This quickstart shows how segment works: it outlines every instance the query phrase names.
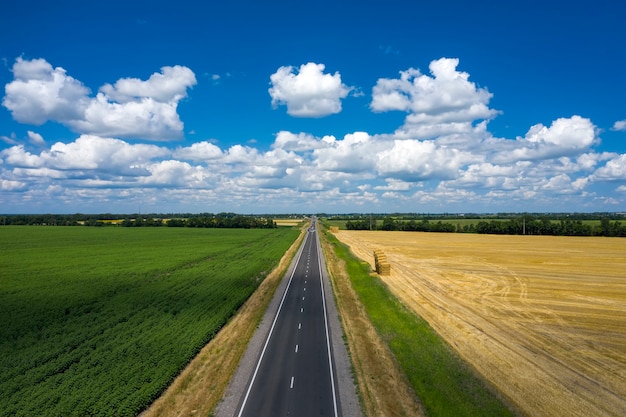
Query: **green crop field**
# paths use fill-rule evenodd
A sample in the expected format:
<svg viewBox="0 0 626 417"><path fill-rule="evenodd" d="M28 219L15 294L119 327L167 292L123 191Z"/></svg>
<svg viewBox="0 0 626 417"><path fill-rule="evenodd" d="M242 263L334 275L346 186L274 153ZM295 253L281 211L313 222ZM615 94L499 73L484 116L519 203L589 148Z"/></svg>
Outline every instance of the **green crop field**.
<svg viewBox="0 0 626 417"><path fill-rule="evenodd" d="M0 416L134 416L151 403L200 349L206 344L250 295L298 236L299 230L284 228L272 229L110 228L10 226L0 229Z"/></svg>

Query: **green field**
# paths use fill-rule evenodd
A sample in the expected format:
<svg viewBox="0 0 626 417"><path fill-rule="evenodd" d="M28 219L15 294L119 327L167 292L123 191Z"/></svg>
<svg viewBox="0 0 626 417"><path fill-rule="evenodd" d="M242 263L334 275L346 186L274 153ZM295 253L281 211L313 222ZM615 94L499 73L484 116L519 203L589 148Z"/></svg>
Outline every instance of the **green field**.
<svg viewBox="0 0 626 417"><path fill-rule="evenodd" d="M188 362L215 334L257 287L300 233L297 229L273 229L108 228L11 226L0 228L0 416L135 416L161 393Z"/></svg>

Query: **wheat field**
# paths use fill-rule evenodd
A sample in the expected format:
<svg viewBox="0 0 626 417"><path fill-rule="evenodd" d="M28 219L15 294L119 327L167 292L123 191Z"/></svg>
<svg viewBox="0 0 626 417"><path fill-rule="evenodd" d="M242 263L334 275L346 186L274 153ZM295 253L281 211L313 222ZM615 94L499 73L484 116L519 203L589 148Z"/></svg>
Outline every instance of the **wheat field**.
<svg viewBox="0 0 626 417"><path fill-rule="evenodd" d="M300 219L274 219L274 223L275 222L277 226L288 226L295 227L301 224L306 220L302 218Z"/></svg>
<svg viewBox="0 0 626 417"><path fill-rule="evenodd" d="M342 231L335 235L350 247L354 253L374 267L374 250L383 250L391 266L391 275L381 277L401 300L421 316L467 361L505 396L523 414L533 416L626 416L626 239L585 237L515 236L398 232Z"/></svg>

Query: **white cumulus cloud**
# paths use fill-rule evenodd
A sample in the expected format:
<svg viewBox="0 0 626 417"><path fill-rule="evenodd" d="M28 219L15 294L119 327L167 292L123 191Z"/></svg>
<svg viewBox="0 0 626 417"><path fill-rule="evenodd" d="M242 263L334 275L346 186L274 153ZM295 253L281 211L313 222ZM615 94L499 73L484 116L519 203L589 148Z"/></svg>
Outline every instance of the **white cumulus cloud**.
<svg viewBox="0 0 626 417"><path fill-rule="evenodd" d="M148 97L122 103L112 102L104 94L99 93L86 109L82 119L67 121L66 124L76 131L95 135L157 140L169 140L181 138L183 129L183 124L177 113L177 102L160 102Z"/></svg>
<svg viewBox="0 0 626 417"><path fill-rule="evenodd" d="M433 141L403 140L395 140L392 147L378 154L377 169L380 174L394 178L417 181L430 178L436 178L440 179L455 178L458 174L458 169L470 160L471 156L452 148L440 147Z"/></svg>
<svg viewBox="0 0 626 417"><path fill-rule="evenodd" d="M612 130L619 131L626 131L626 119L624 120L616 121L613 126L612 129Z"/></svg>
<svg viewBox="0 0 626 417"><path fill-rule="evenodd" d="M92 171L96 176L100 173L123 175L145 175L145 165L153 159L166 156L170 151L154 145L138 144L131 144L118 139L106 138L90 135L82 135L73 142L68 143L58 142L47 149L38 154L33 154L27 151L23 145L14 146L1 152L0 156L4 157L6 162L16 167L42 169L52 169L66 172L73 171Z"/></svg>
<svg viewBox="0 0 626 417"><path fill-rule="evenodd" d="M14 119L19 122L40 125L49 120L55 120L62 123L81 118L84 111L89 102L88 95L91 91L79 81L66 74L66 70L60 67L54 68L44 59L25 60L19 56L12 68L14 80L5 86L5 96L1 104L11 112Z"/></svg>
<svg viewBox="0 0 626 417"><path fill-rule="evenodd" d="M525 139L530 142L552 144L561 148L572 149L582 149L590 146L593 142L595 138L595 130L594 126L589 119L576 115L569 118L560 118L552 122L551 126L547 127L541 124L537 124L531 127L527 133Z"/></svg>
<svg viewBox="0 0 626 417"><path fill-rule="evenodd" d="M314 151L314 163L318 169L330 171L349 173L354 173L365 172L373 170L376 164L377 153L385 148L385 144L372 137L367 132L356 132L351 134L347 134L342 140L329 140L323 141L327 146L321 148Z"/></svg>
<svg viewBox="0 0 626 417"><path fill-rule="evenodd" d="M195 161L213 160L223 156L221 149L217 146L207 141L200 141L202 142L197 142L188 147L180 147L176 149L173 156L180 159Z"/></svg>
<svg viewBox="0 0 626 417"><path fill-rule="evenodd" d="M451 210L506 210L519 205L531 210L568 210L595 195L590 204L624 202L600 196L611 182L618 193L626 193L626 154L596 151L600 131L589 119L576 115L536 124L512 138L495 138L488 130L489 121L499 112L488 107L492 94L471 81L468 74L458 70L459 60L446 58L431 62L428 75L413 69L401 72L397 79L379 79L374 88L370 109L374 111L404 111L407 118L391 133L359 131L359 123L344 136L278 130L269 149L253 140L220 148L216 140L204 140L173 147L131 143L128 139L139 138L157 140L177 138L184 128L176 107L196 82L194 72L183 66L164 67L146 79L124 78L103 86L94 94L79 81L43 60L18 59L13 68L14 80L7 85L3 104L15 118L34 125L54 120L80 132L75 139L48 144L38 132L28 129L26 136L14 132L0 138L6 148L0 151L0 201L32 210L31 202L38 202L38 211L57 204L56 209L74 211L80 202L91 204L92 210L136 210L137 202L154 204L154 211L203 211L212 206L218 210L251 211L302 210L303 204L329 211L345 212L363 207L378 211ZM297 68L283 66L272 77L272 105L286 105L289 114L302 117L321 117L341 110L342 99L354 90L344 85L339 74L327 74L323 65L310 63ZM614 123L613 130L626 129L626 121Z"/></svg>
<svg viewBox="0 0 626 417"><path fill-rule="evenodd" d="M187 88L196 84L196 78L194 73L187 67L177 65L172 67L168 66L161 68L161 73L155 73L151 75L149 79L145 81L135 78L124 78L117 81L114 85L106 84L99 90L112 100L123 103L143 98L150 98L159 102L167 102L178 101L186 96Z"/></svg>
<svg viewBox="0 0 626 417"><path fill-rule="evenodd" d="M14 119L19 122L40 125L50 120L66 125L76 132L95 135L156 140L170 140L182 137L183 125L177 112L177 106L180 100L186 97L187 89L197 84L195 76L191 69L182 66L162 67L160 73L154 73L145 81L133 78L120 79L114 84L105 84L94 98L90 96L91 91L80 82L67 74L65 69L60 67L54 68L44 59L25 60L19 56L13 66L14 80L6 85L2 105L10 111Z"/></svg>
<svg viewBox="0 0 626 417"><path fill-rule="evenodd" d="M45 144L45 142L41 134L28 130L27 133L30 143L35 144L33 145L41 146Z"/></svg>
<svg viewBox="0 0 626 417"><path fill-rule="evenodd" d="M310 62L302 65L297 70L291 66L283 66L270 76L271 84L269 91L272 101L272 105L275 109L279 105L286 105L288 114L298 117L321 117L341 112L342 106L341 100L347 96L352 88L345 85L342 81L339 72L332 74L324 73L325 65Z"/></svg>
<svg viewBox="0 0 626 417"><path fill-rule="evenodd" d="M17 181L0 179L0 190L5 191L18 191L26 188L27 187L27 183L22 181Z"/></svg>
<svg viewBox="0 0 626 417"><path fill-rule="evenodd" d="M573 156L587 150L597 142L597 129L590 119L575 115L569 118L560 118L552 122L549 127L542 124L537 124L531 127L524 137L518 137L514 140L490 138L485 141L485 145L491 150L493 160L499 163L509 163L517 161L538 161L566 156Z"/></svg>
<svg viewBox="0 0 626 417"><path fill-rule="evenodd" d="M211 188L213 176L206 168L199 166L193 166L186 162L175 160L164 160L153 164L149 164L146 168L149 174L139 178L139 184L144 185L171 187L200 188Z"/></svg>
<svg viewBox="0 0 626 417"><path fill-rule="evenodd" d="M615 157L610 160L602 167L598 168L592 176L594 179L603 180L626 180L626 154L622 154Z"/></svg>
<svg viewBox="0 0 626 417"><path fill-rule="evenodd" d="M379 79L373 89L370 107L374 112L404 111L408 113L404 126L397 132L405 137L422 138L432 138L438 136L463 132L469 132L473 129L472 123L477 120L488 120L496 116L499 112L488 107L492 94L485 88L478 88L474 83L469 81L469 74L457 70L459 59L442 58L429 63L430 75L422 74L419 70L412 68L400 72L400 79Z"/></svg>
<svg viewBox="0 0 626 417"><path fill-rule="evenodd" d="M332 141L335 139L328 136L320 140L316 139L313 135L305 133L294 134L294 133L287 131L280 131L276 136L274 143L272 144L272 148L296 151L310 151L315 149L328 147L328 141Z"/></svg>

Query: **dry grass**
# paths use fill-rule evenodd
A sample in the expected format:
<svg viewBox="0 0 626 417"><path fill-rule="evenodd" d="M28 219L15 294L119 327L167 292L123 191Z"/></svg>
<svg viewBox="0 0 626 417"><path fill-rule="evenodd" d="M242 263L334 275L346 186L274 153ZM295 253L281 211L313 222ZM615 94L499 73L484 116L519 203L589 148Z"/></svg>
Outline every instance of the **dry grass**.
<svg viewBox="0 0 626 417"><path fill-rule="evenodd" d="M383 278L395 294L430 323L435 330L522 412L534 416L626 416L626 239L523 236L506 236L393 232L341 231L335 236L349 245L356 255L374 265L373 250L379 249L385 252L392 267L390 276Z"/></svg>
<svg viewBox="0 0 626 417"><path fill-rule="evenodd" d="M338 258L324 236L320 234L325 260L330 274L337 305L341 319L351 358L362 404L365 415L370 417L379 416L406 416L417 417L425 415L420 404L392 354L371 323L365 310L352 286L346 271L344 261Z"/></svg>
<svg viewBox="0 0 626 417"><path fill-rule="evenodd" d="M160 398L155 401L147 410L142 413L140 417L173 417L197 415L206 416L212 412L221 398L244 353L248 343L260 321L276 289L301 243L304 233L303 233L285 254L277 267L268 275L255 292L213 340L208 343L175 380Z"/></svg>

